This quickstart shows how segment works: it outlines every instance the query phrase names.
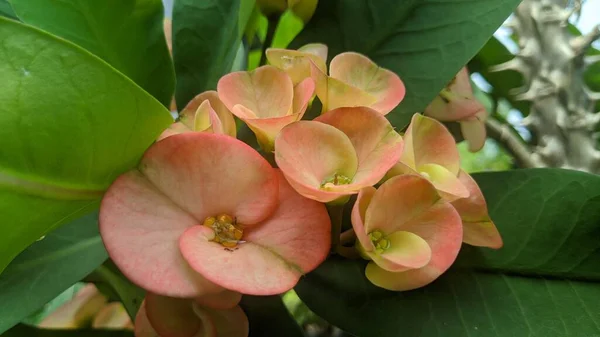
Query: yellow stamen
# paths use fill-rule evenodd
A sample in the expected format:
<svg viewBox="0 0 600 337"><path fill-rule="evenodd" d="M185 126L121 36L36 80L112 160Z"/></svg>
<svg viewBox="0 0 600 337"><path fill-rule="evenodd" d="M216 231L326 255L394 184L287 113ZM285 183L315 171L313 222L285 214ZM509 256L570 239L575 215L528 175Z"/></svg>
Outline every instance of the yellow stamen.
<svg viewBox="0 0 600 337"><path fill-rule="evenodd" d="M226 214L221 214L215 217L208 217L204 220L203 225L214 230L215 235L212 241L218 243L227 248L234 248L239 244L243 234L243 229L239 226L234 218Z"/></svg>

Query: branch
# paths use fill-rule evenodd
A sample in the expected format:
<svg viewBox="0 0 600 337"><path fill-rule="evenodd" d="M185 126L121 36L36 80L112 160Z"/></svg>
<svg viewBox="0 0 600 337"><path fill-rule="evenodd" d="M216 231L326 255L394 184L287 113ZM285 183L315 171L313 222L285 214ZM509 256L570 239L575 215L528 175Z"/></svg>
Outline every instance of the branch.
<svg viewBox="0 0 600 337"><path fill-rule="evenodd" d="M489 136L499 142L507 150L512 154L516 161L518 166L524 168L533 168L543 166L533 161L532 154L527 147L527 145L523 143L510 127L495 120L490 118L491 119L486 120L486 126Z"/></svg>

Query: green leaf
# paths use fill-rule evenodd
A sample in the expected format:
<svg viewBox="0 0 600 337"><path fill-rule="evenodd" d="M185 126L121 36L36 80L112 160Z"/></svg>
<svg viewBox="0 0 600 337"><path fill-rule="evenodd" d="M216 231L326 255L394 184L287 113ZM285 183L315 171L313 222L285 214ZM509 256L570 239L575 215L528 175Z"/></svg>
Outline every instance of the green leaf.
<svg viewBox="0 0 600 337"><path fill-rule="evenodd" d="M2 217L0 224L0 273L14 257L31 243L52 229L96 209L104 192L118 175L136 166L142 154L172 121L170 114L162 105L130 80L93 55L71 43L29 26L0 17L0 102L0 149L0 213Z"/></svg>
<svg viewBox="0 0 600 337"><path fill-rule="evenodd" d="M145 296L145 291L132 283L121 273L111 260L98 267L86 280L94 282L103 291L103 286L107 286L109 291L109 299L113 301L117 300L122 302L132 321L135 321L135 317Z"/></svg>
<svg viewBox="0 0 600 337"><path fill-rule="evenodd" d="M173 12L173 51L177 81L176 98L177 106L181 109L194 97L203 91L216 89L217 83L220 78L231 70L239 45L242 31L239 27L238 19L240 7L240 0L207 0L203 1L189 0L175 0Z"/></svg>
<svg viewBox="0 0 600 337"><path fill-rule="evenodd" d="M130 78L161 102L166 108L170 104L175 84L174 71L163 30L163 6L161 0L65 0L61 1L49 0L9 0L12 4L16 14L22 21L66 39L84 48L99 57Z"/></svg>
<svg viewBox="0 0 600 337"><path fill-rule="evenodd" d="M17 18L8 0L0 0L0 16L4 16L13 19L17 19Z"/></svg>
<svg viewBox="0 0 600 337"><path fill-rule="evenodd" d="M0 276L0 329L0 333L5 331L42 307L51 300L88 274L108 258L100 237L97 224L97 213L93 213L70 223L50 233L43 239L33 244L16 258L12 262Z"/></svg>
<svg viewBox="0 0 600 337"><path fill-rule="evenodd" d="M298 294L313 311L335 325L360 337L379 336L461 337L466 336L528 336L532 337L593 336L600 334L600 252L600 177L580 172L554 169L532 169L491 173L474 174L490 205L491 215L503 236L505 246L499 251L464 246L455 267L431 284L413 291L391 292L373 286L364 276L366 261L331 258L303 279L295 289Z"/></svg>
<svg viewBox="0 0 600 337"><path fill-rule="evenodd" d="M390 0L330 0L320 1L315 14L304 30L293 42L291 46L297 48L307 43L316 42L326 43L329 47L331 57L344 51L355 51L366 55L379 65L394 71L399 75L406 85L406 96L400 106L388 115L394 126L403 127L408 123L413 113L422 111L440 91L477 52L511 13L520 1L516 0L408 0L404 1Z"/></svg>
<svg viewBox="0 0 600 337"><path fill-rule="evenodd" d="M2 337L134 337L134 333L130 331L112 330L94 330L90 329L72 330L46 329L38 329L34 327L22 324L20 324L0 336Z"/></svg>
<svg viewBox="0 0 600 337"><path fill-rule="evenodd" d="M292 317L282 301L281 296L256 296L244 295L240 304L249 319L250 331L249 337L275 336L298 337L303 337L303 332Z"/></svg>

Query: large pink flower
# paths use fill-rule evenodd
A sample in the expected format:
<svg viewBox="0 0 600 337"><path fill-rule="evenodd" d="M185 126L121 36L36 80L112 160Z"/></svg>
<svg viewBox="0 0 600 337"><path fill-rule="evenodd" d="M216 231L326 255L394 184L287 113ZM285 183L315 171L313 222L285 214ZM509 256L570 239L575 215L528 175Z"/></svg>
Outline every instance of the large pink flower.
<svg viewBox="0 0 600 337"><path fill-rule="evenodd" d="M469 192L458 178L460 167L460 158L458 150L452 136L443 124L431 118L415 113L404 136L405 148L400 160L387 175L388 177L403 174L420 174L429 180L438 190L443 197L449 201L469 197Z"/></svg>
<svg viewBox="0 0 600 337"><path fill-rule="evenodd" d="M151 293L147 293L146 297L139 310L135 322L135 337L247 337L249 332L249 325L247 317L241 308L237 304L242 296L233 297L218 303L207 304L201 299L194 299L174 298L162 296Z"/></svg>
<svg viewBox="0 0 600 337"><path fill-rule="evenodd" d="M405 96L405 86L398 76L391 71L378 66L366 56L352 52L346 52L338 55L332 59L329 69L329 75L315 63L311 62L311 75L315 81L316 85L315 91L323 106L322 111L324 112L341 107L367 106L385 115L397 106Z"/></svg>
<svg viewBox="0 0 600 337"><path fill-rule="evenodd" d="M307 108L314 91L314 83L311 78L307 78L294 86L290 77L283 71L273 66L264 66L251 71L241 71L228 74L222 77L218 83L218 95L225 105L232 113L245 122L255 134L259 143L263 149L268 152L272 151L274 138L284 126L301 119Z"/></svg>
<svg viewBox="0 0 600 337"><path fill-rule="evenodd" d="M472 89L467 68L464 66L447 87L443 89L440 93L429 105L424 112L427 115L441 121L454 121L459 122L463 136L468 143L470 151L475 152L479 150L484 146L486 137L485 121L487 118L487 113L484 106L475 98Z"/></svg>
<svg viewBox="0 0 600 337"><path fill-rule="evenodd" d="M275 159L289 183L302 195L321 202L330 202L358 192L362 187L375 185L399 159L402 151L402 138L393 128L384 116L368 107L336 108L312 121L302 121L294 123L284 128L275 140Z"/></svg>
<svg viewBox="0 0 600 337"><path fill-rule="evenodd" d="M119 177L108 190L102 202L100 213L100 231L109 255L128 278L146 290L165 296L180 297L191 297L220 292L227 289L249 294L262 295L281 293L293 287L303 273L310 271L325 259L329 249L330 223L325 207L294 192L279 172L271 167L258 153L247 145L231 137L207 133L186 133L172 136L156 143L146 152L139 167Z"/></svg>
<svg viewBox="0 0 600 337"><path fill-rule="evenodd" d="M386 289L400 291L421 287L433 281L449 268L454 261L461 246L462 236L461 218L451 204L441 198L434 187L427 180L415 175L401 175L388 180L377 189L370 187L362 188L352 211L352 224L357 237L357 246L365 258L372 260L366 267L366 276L373 284Z"/></svg>

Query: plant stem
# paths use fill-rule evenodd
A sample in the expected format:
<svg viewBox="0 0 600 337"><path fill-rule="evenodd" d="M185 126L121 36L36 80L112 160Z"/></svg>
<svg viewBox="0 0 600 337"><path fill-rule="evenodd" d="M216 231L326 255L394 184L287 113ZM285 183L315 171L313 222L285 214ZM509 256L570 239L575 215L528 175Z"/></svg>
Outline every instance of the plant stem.
<svg viewBox="0 0 600 337"><path fill-rule="evenodd" d="M343 212L345 203L339 203L333 204L329 203L326 204L327 208L331 221L332 228L331 235L331 252L336 253L340 244L340 239L342 224L343 216Z"/></svg>
<svg viewBox="0 0 600 337"><path fill-rule="evenodd" d="M262 45L261 57L259 65L262 66L266 64L267 62L266 54L266 50L272 45L276 30L280 20L281 16L280 14L276 14L268 17L268 23L266 36L264 41Z"/></svg>

